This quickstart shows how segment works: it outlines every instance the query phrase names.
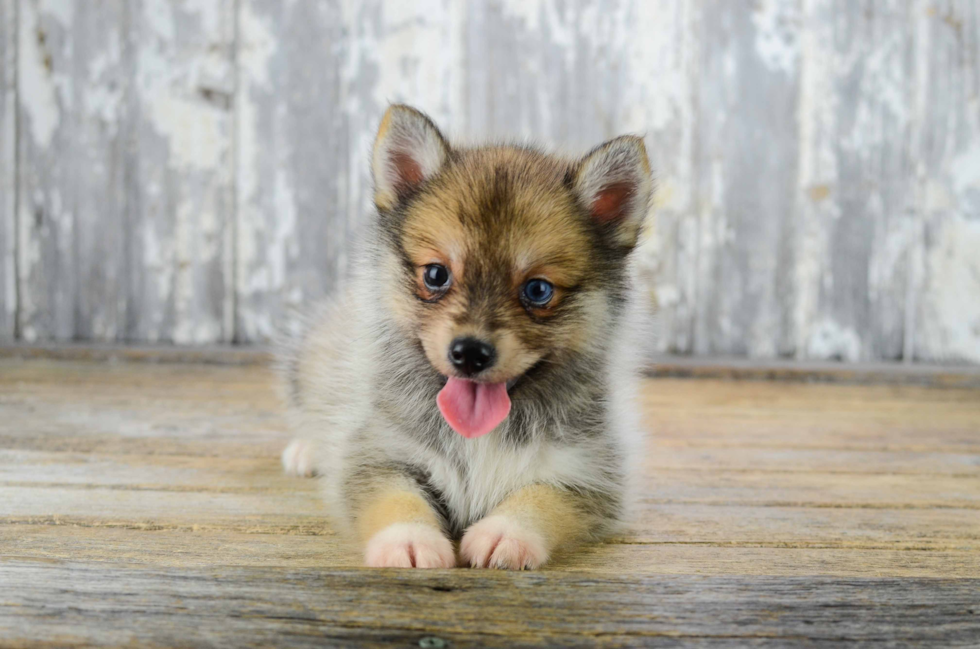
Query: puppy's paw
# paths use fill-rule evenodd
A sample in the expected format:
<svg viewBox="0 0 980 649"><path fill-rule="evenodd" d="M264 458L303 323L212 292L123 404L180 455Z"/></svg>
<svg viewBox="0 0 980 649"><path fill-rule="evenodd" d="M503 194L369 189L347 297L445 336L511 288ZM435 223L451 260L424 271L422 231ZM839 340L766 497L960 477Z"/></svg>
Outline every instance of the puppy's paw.
<svg viewBox="0 0 980 649"><path fill-rule="evenodd" d="M539 534L504 515L494 515L483 519L470 527L463 536L460 547L461 558L471 566L478 568L494 568L516 570L538 568L548 560L548 553L544 540Z"/></svg>
<svg viewBox="0 0 980 649"><path fill-rule="evenodd" d="M413 523L395 523L377 533L368 541L364 558L368 567L434 568L451 568L455 566L455 556L452 544L438 529L428 525Z"/></svg>
<svg viewBox="0 0 980 649"><path fill-rule="evenodd" d="M287 475L291 475L303 477L312 477L316 475L316 470L314 465L312 444L308 440L297 438L292 440L283 452L281 458L284 470Z"/></svg>

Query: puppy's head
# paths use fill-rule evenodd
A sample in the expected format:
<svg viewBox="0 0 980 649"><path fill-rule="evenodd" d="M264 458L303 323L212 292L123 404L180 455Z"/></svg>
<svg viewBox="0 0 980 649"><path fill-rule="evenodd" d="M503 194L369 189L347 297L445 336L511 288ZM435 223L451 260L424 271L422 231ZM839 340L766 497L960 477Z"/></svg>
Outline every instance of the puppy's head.
<svg viewBox="0 0 980 649"><path fill-rule="evenodd" d="M641 138L626 135L604 143L578 161L566 161L528 149L511 147L454 149L424 114L403 105L390 106L382 121L373 152L375 200L385 241L382 272L386 303L400 327L419 340L431 365L445 376L492 384L512 383L539 362L559 362L563 354L585 350L604 339L625 288L625 259L637 242L651 194L650 168Z"/></svg>

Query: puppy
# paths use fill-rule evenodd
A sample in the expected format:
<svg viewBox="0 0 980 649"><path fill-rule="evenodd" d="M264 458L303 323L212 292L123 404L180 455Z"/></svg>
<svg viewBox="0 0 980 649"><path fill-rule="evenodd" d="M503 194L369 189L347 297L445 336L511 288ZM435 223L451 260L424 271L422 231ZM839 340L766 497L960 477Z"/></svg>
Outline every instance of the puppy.
<svg viewBox="0 0 980 649"><path fill-rule="evenodd" d="M639 457L633 364L638 354L629 334L633 307L630 258L649 208L652 180L642 139L623 135L596 148L579 160L567 160L519 146L453 147L427 116L410 107L394 104L383 117L373 150L374 201L377 211L346 292L311 319L305 332L285 348L283 362L291 416L299 437L282 454L287 472L320 476L327 505L340 526L362 541L368 567L450 568L458 563L480 568L535 569L556 553L610 533L626 514L631 461Z"/></svg>

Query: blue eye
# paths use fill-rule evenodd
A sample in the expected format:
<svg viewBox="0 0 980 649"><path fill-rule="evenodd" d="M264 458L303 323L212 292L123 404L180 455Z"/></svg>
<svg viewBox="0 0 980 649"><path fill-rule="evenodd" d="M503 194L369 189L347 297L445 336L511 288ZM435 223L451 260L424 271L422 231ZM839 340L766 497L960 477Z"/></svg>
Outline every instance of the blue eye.
<svg viewBox="0 0 980 649"><path fill-rule="evenodd" d="M423 272L423 281L426 287L431 290L438 291L447 288L450 282L450 274L447 268L438 264L429 264L424 267Z"/></svg>
<svg viewBox="0 0 980 649"><path fill-rule="evenodd" d="M532 279L524 284L523 291L524 298L533 306L544 306L550 301L554 293L554 289L553 285L545 280L539 279Z"/></svg>

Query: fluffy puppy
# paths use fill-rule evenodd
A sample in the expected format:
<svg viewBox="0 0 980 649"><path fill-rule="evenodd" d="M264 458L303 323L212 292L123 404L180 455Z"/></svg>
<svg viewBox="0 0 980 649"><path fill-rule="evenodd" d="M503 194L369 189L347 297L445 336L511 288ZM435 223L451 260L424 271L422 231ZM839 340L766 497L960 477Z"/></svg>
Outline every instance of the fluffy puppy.
<svg viewBox="0 0 980 649"><path fill-rule="evenodd" d="M631 461L639 456L632 362L639 356L629 334L632 306L630 254L637 242L651 197L650 167L642 140L629 135L613 139L574 161L518 146L452 147L428 117L407 106L393 105L382 119L373 152L374 198L377 210L346 292L311 319L307 328L282 354L290 411L298 436L282 455L287 472L319 475L332 516L364 544L366 565L381 567L452 567L459 562L481 568L532 569L542 565L556 552L609 533L625 515Z"/></svg>

